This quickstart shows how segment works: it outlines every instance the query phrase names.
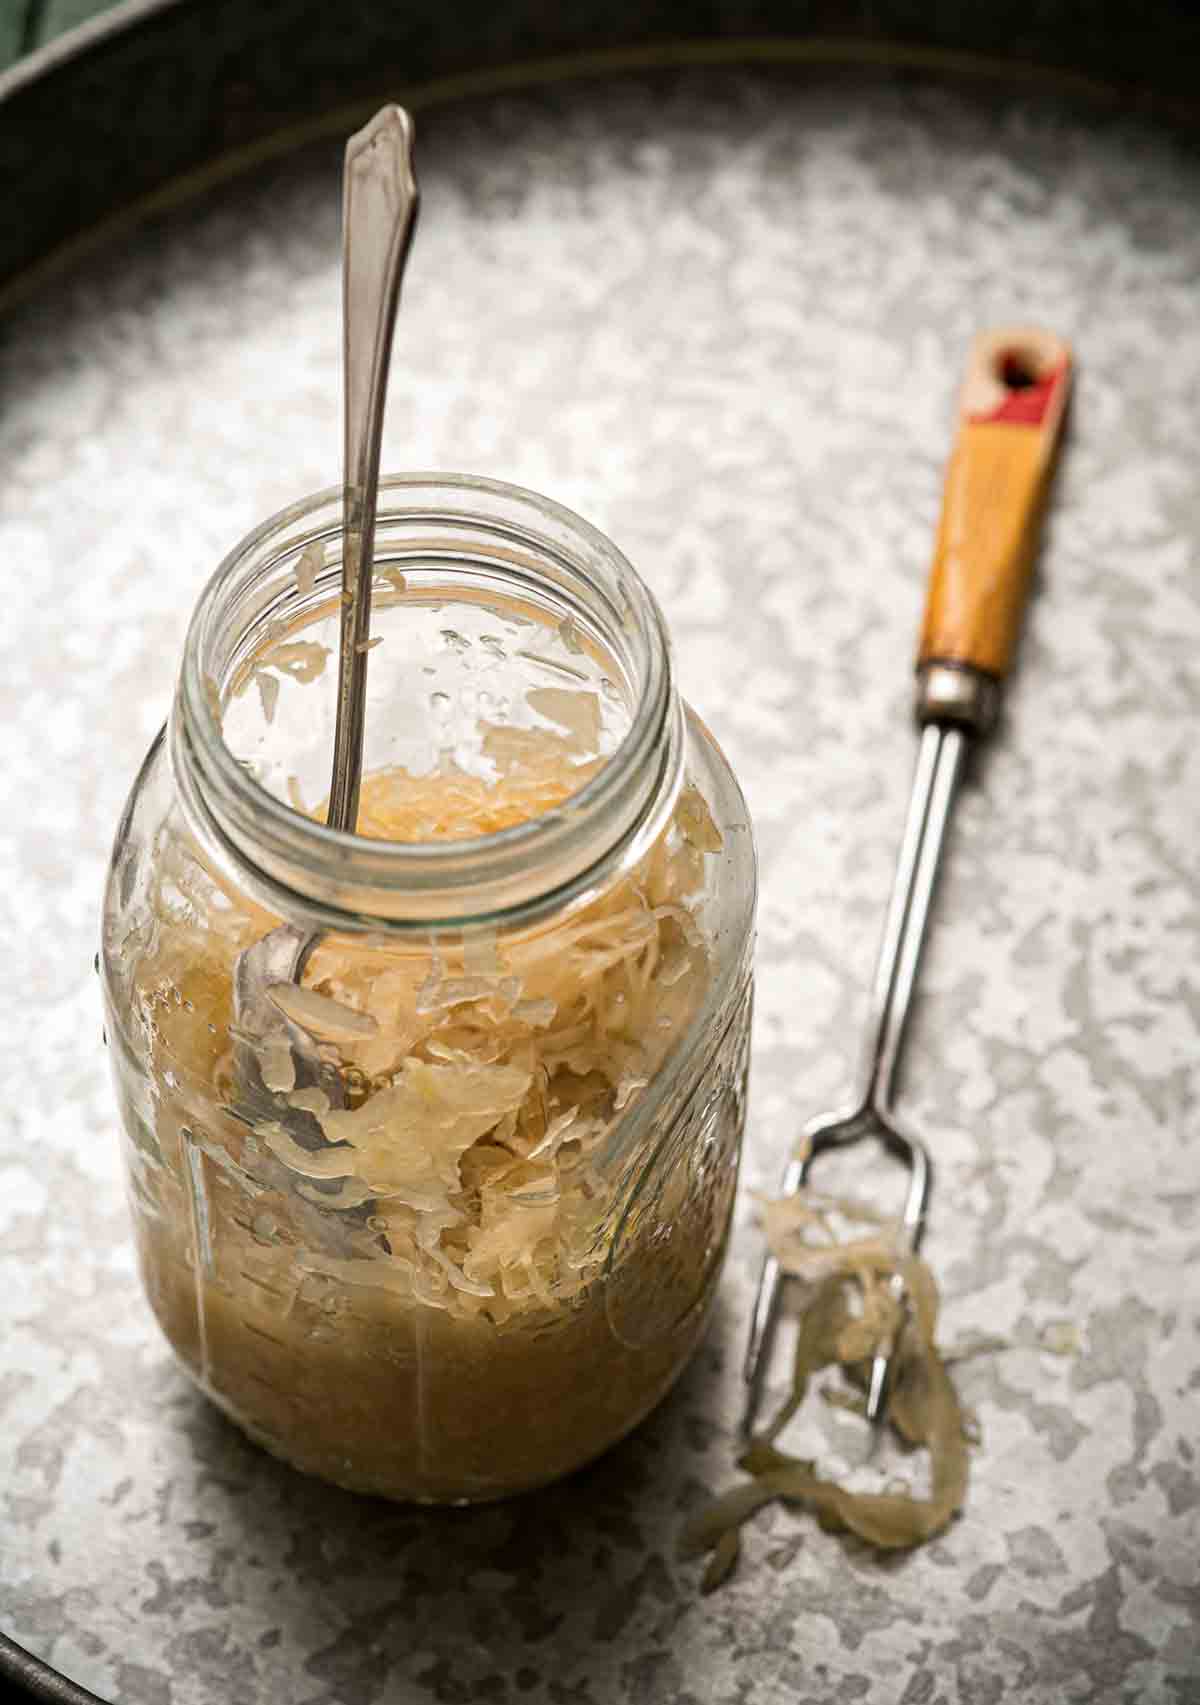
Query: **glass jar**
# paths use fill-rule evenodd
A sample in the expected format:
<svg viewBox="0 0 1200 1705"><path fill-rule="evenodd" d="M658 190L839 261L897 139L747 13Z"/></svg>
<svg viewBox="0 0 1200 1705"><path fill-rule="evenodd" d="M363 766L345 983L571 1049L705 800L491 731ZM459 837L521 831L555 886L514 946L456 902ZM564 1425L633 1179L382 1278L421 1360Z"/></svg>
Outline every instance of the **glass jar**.
<svg viewBox="0 0 1200 1705"><path fill-rule="evenodd" d="M720 749L677 693L666 631L652 596L619 552L587 523L542 498L489 481L432 475L386 479L380 490L362 804L356 835L326 828L321 807L332 749L341 564L341 493L320 494L267 521L232 552L204 591L190 626L172 716L144 762L118 829L106 893L102 959L108 1035L125 1139L131 1207L146 1292L167 1339L202 1389L256 1440L298 1467L360 1491L425 1502L485 1500L556 1478L593 1457L633 1427L664 1395L701 1336L726 1246L744 1122L756 866L746 805ZM247 994L248 953L283 925L304 945L258 1000Z"/></svg>

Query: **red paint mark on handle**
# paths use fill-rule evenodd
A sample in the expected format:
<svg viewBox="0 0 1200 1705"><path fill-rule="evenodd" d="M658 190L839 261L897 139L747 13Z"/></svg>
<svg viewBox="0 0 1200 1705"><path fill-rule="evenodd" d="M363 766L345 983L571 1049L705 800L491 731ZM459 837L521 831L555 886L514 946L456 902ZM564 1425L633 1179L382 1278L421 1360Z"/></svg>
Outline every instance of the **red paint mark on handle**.
<svg viewBox="0 0 1200 1705"><path fill-rule="evenodd" d="M1052 404L1058 387L1067 378L1068 364L1064 361L1034 383L1009 389L1003 401L992 412L972 414L970 418L972 424L989 424L996 423L1041 426L1044 422Z"/></svg>

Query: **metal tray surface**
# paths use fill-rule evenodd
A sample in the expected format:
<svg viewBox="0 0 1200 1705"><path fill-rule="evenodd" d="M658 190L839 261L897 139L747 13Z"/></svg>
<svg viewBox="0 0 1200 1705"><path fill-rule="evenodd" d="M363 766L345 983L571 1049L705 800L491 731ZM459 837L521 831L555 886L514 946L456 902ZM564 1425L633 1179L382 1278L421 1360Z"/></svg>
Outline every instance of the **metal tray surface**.
<svg viewBox="0 0 1200 1705"><path fill-rule="evenodd" d="M1024 92L881 74L696 67L482 95L427 113L418 136L424 207L398 334L384 464L478 471L528 484L575 506L619 541L666 606L685 689L731 755L758 824L763 874L751 1120L736 1242L712 1335L675 1395L629 1442L563 1486L483 1511L434 1513L356 1499L301 1478L258 1452L196 1395L157 1336L133 1269L92 961L104 859L130 780L167 706L191 603L225 549L263 515L335 476L338 450L338 153L325 142L148 222L9 313L0 350L0 551L7 566L2 693L6 975L0 988L6 1096L0 1151L0 1627L69 1678L120 1705L415 1705L425 1701L600 1705L1023 1699L1166 1705L1200 1697L1200 1490L1193 1421L1200 1371L1194 1297L1200 1218L1196 1169L1200 650L1196 470L1200 171L1189 143L1140 121ZM961 358L981 324L1039 318L1076 340L1080 381L1041 574L1004 723L963 797L915 1024L902 1109L929 1138L940 1170L927 1250L944 1286L946 1336L999 1331L1017 1347L962 1364L960 1386L983 1426L965 1516L927 1550L885 1562L785 1511L759 1518L734 1581L705 1602L674 1548L682 1516L732 1476L740 1352L758 1243L752 1191L769 1188L799 1122L847 1089L913 756L908 676ZM856 1423L814 1403L800 1435L830 1466L862 1451ZM1039 1336L1067 1322L1079 1353L1051 1356Z"/></svg>

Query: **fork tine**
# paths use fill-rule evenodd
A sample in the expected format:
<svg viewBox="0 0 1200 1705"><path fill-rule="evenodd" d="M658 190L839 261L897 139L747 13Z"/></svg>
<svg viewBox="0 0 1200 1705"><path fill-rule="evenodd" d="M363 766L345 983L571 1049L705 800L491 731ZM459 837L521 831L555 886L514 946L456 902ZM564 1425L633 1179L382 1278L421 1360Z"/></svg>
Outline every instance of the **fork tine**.
<svg viewBox="0 0 1200 1705"><path fill-rule="evenodd" d="M892 1355L895 1351L893 1346L885 1353L877 1354L872 1361L870 1379L865 1411L866 1418L873 1426L882 1419L889 1381ZM902 1289L893 1281L891 1287L894 1295L902 1294Z"/></svg>
<svg viewBox="0 0 1200 1705"><path fill-rule="evenodd" d="M761 1263L743 1372L746 1394L741 1423L741 1432L746 1438L751 1435L761 1396L763 1382L777 1323L782 1284L782 1274L778 1261L769 1251ZM802 1183L806 1168L806 1161L793 1158L786 1167L780 1185L780 1197L786 1197L795 1193Z"/></svg>
<svg viewBox="0 0 1200 1705"><path fill-rule="evenodd" d="M889 1123L881 1128L889 1147L900 1151L900 1157L909 1168L910 1178L901 1225L908 1251L915 1254L921 1240L932 1181L932 1163L927 1149L921 1141L904 1135ZM894 1342L872 1360L866 1407L866 1419L874 1425L883 1417L891 1369L891 1362L896 1346ZM904 1296L903 1280L896 1273L891 1279L889 1289L899 1302Z"/></svg>

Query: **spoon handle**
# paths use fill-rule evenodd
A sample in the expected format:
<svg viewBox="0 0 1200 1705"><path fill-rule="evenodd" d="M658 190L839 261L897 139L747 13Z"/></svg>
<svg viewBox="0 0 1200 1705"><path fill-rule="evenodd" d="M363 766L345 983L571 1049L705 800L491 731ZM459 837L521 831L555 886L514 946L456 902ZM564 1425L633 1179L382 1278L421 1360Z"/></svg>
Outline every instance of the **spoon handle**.
<svg viewBox="0 0 1200 1705"><path fill-rule="evenodd" d="M392 341L400 284L416 218L418 193L412 169L412 124L405 110L389 104L347 142L343 182L343 325L344 431L343 576L338 688L332 777L327 822L334 828L351 832L356 824L362 767L366 681L381 436Z"/></svg>

